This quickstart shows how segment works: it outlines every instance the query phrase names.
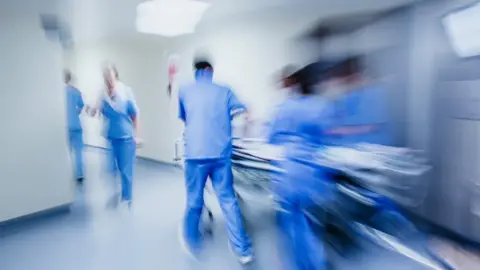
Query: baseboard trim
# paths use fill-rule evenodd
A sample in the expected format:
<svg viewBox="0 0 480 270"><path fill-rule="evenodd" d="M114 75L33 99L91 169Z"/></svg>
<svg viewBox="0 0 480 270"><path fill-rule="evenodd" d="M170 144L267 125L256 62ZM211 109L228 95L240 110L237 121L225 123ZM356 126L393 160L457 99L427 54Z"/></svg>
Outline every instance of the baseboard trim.
<svg viewBox="0 0 480 270"><path fill-rule="evenodd" d="M407 210L404 211L410 218L413 222L420 230L430 234L439 236L453 241L459 244L465 248L472 249L480 251L480 243L445 227L435 223L417 214Z"/></svg>
<svg viewBox="0 0 480 270"><path fill-rule="evenodd" d="M65 204L51 208L43 210L29 214L0 222L0 238L5 236L11 233L14 233L16 229L20 229L23 227L28 226L37 222L69 213L72 203L67 203L69 204Z"/></svg>

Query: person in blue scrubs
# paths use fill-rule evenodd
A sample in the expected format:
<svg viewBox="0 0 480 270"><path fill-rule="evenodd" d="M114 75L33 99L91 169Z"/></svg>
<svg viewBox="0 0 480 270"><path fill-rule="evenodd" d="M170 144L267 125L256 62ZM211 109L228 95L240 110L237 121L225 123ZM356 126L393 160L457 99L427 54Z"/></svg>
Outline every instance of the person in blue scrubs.
<svg viewBox="0 0 480 270"><path fill-rule="evenodd" d="M80 119L79 117L84 107L84 104L81 92L76 88L71 85L72 75L70 71L66 70L64 73L65 88L66 94L66 99L68 130L68 136L69 146L70 150L73 154L75 173L75 177L78 183L82 183L84 179L84 166L83 153L84 149L83 136L83 131Z"/></svg>
<svg viewBox="0 0 480 270"><path fill-rule="evenodd" d="M274 164L283 169L283 173L272 175L272 188L278 209L277 214L277 219L281 243L279 247L283 249L282 255L284 266L290 270L307 270L326 269L327 262L323 244L321 240L322 234L314 234L311 222L307 215L308 211L319 206L324 205L330 201L332 196L332 185L323 168L314 164L315 153L324 143L325 131L329 129L330 123L330 113L324 101L314 95L314 84L309 83L303 69L292 75L295 80L297 93L286 101L279 107L273 122L268 140L270 144L281 146L284 150L285 159Z"/></svg>
<svg viewBox="0 0 480 270"><path fill-rule="evenodd" d="M132 192L133 174L136 150L136 139L138 123L137 116L138 110L131 89L118 80L118 72L113 66L105 69L103 74L106 90L100 100L100 104L98 109L90 109L92 116L98 111L102 113L107 122L106 137L110 144L111 150L111 162L113 162L111 169L115 179L118 170L121 178L121 196L115 194L110 202L116 206L118 199L130 209L132 202Z"/></svg>
<svg viewBox="0 0 480 270"><path fill-rule="evenodd" d="M232 120L235 115L246 111L246 107L239 101L230 88L213 83L213 66L206 61L197 61L194 66L195 70L195 83L179 88L179 117L185 124L184 136L185 140L185 176L187 196L187 202L183 226L183 240L188 252L194 256L198 256L202 246L202 235L199 228L204 202L204 188L209 177L226 220L230 247L241 263L246 264L253 260L251 242L246 232L238 201L233 186L233 180L231 159L232 149Z"/></svg>
<svg viewBox="0 0 480 270"><path fill-rule="evenodd" d="M392 144L388 121L388 103L386 90L381 87L367 80L363 74L359 57L353 57L348 59L340 65L342 86L342 93L332 100L331 104L335 120L335 125L328 133L334 137L336 144L350 145L360 143L367 143L387 145Z"/></svg>

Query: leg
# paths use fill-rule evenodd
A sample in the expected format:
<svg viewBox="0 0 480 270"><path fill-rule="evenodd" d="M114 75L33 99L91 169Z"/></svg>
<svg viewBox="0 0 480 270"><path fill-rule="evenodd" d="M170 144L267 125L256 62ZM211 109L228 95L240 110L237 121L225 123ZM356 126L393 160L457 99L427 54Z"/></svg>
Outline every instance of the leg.
<svg viewBox="0 0 480 270"><path fill-rule="evenodd" d="M183 227L183 231L185 240L192 252L198 252L201 246L200 222L204 205L204 191L210 168L210 164L205 162L189 161L185 161L185 176L187 196L186 208Z"/></svg>
<svg viewBox="0 0 480 270"><path fill-rule="evenodd" d="M136 145L133 139L126 139L124 140L119 140L115 143L117 143L116 159L121 178L122 193L122 200L130 202L132 199L132 193L133 173L135 158Z"/></svg>
<svg viewBox="0 0 480 270"><path fill-rule="evenodd" d="M220 161L216 161L211 175L211 180L222 210L227 222L227 229L229 236L232 249L236 252L238 256L244 257L252 255L251 242L247 234L244 226L241 212L238 203L233 186L233 178L230 160L222 160Z"/></svg>
<svg viewBox="0 0 480 270"><path fill-rule="evenodd" d="M323 243L319 240L318 236L314 234L310 224L301 207L295 203L283 201L279 203L281 210L277 214L277 220L280 233L280 237L282 241L283 251L282 258L284 258L287 269L298 270L321 270L326 269L326 263Z"/></svg>
<svg viewBox="0 0 480 270"><path fill-rule="evenodd" d="M297 257L297 248L302 248L297 246L296 237L297 229L296 224L298 215L297 214L298 212L294 210L293 205L287 202L288 201L277 201L278 209L276 215L276 219L279 237L279 251L282 265L283 265L285 270L301 270L302 268L301 261Z"/></svg>
<svg viewBox="0 0 480 270"><path fill-rule="evenodd" d="M71 143L74 154L75 164L75 175L77 180L83 180L84 176L84 168L83 157L84 147L83 138L83 134L80 130L79 132L72 132L71 136L72 140L71 138L72 143Z"/></svg>

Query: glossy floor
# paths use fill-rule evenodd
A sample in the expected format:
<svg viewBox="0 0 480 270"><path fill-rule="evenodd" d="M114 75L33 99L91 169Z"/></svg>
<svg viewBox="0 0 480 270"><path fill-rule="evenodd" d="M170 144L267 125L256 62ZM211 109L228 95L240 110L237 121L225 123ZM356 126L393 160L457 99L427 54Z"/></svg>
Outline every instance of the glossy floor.
<svg viewBox="0 0 480 270"><path fill-rule="evenodd" d="M88 176L83 188L78 189L76 201L69 213L48 217L9 228L0 235L0 270L134 270L205 269L212 270L241 269L227 249L227 239L221 214L213 198L207 198L213 206L215 217L214 237L208 243L205 261L199 264L191 261L184 255L178 240L178 228L184 208L184 189L182 172L177 168L144 161L138 162L135 174L134 203L132 211L110 210L105 207L111 184L102 169L105 157L103 151L90 149L86 154ZM274 227L268 213L263 209L256 209L252 206L247 218L252 221L253 236L257 258L256 269L278 270L282 268L276 250ZM383 250L372 248L355 257L335 260L338 269L425 269L404 258Z"/></svg>

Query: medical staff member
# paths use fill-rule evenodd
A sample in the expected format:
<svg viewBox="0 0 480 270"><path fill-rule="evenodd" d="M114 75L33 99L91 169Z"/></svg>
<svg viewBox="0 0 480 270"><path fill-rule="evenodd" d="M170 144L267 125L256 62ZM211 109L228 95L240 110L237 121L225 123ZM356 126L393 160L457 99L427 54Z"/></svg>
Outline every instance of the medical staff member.
<svg viewBox="0 0 480 270"><path fill-rule="evenodd" d="M362 70L359 57L352 57L341 63L340 69L342 69L338 93L330 102L334 113L335 125L328 133L336 138L335 142L338 144L346 144L369 143L387 145L392 144L390 131L388 123L388 111L387 94L383 88L367 79Z"/></svg>
<svg viewBox="0 0 480 270"><path fill-rule="evenodd" d="M327 263L323 244L320 239L321 235L314 234L311 223L306 214L310 209L328 202L332 196L331 182L322 168L314 164L315 153L324 143L325 131L329 129L330 121L330 113L324 101L314 95L314 84L310 83L305 70L301 70L292 75L296 84L297 94L285 101L279 108L273 121L268 143L283 147L284 153L284 160L276 163L284 172L272 176L272 188L278 209L277 214L277 219L280 236L283 262L286 269L295 270L308 270L325 269Z"/></svg>
<svg viewBox="0 0 480 270"><path fill-rule="evenodd" d="M83 131L80 119L79 117L84 107L84 104L81 92L76 88L70 84L72 79L72 75L69 70L65 70L64 74L65 88L66 94L67 120L68 124L69 146L70 150L73 154L75 173L75 177L78 183L82 183L84 179L84 168L83 153L84 149L83 136Z"/></svg>
<svg viewBox="0 0 480 270"><path fill-rule="evenodd" d="M122 203L130 209L132 202L132 194L133 174L136 150L138 124L138 112L136 103L130 88L118 81L118 73L115 67L109 66L103 70L103 76L106 87L96 108L89 108L90 114L95 115L98 111L102 114L107 122L107 127L105 136L110 144L111 150L112 166L111 170L115 178L117 170L121 178L121 194L120 199L116 193L115 193L110 203L116 203L119 198Z"/></svg>
<svg viewBox="0 0 480 270"><path fill-rule="evenodd" d="M208 61L197 61L194 65L196 82L179 89L179 117L185 124L184 136L185 140L185 176L187 196L186 210L184 218L182 239L188 252L195 256L199 255L202 245L202 237L199 227L204 201L204 190L207 179L209 177L226 220L230 247L241 264L247 264L253 261L251 242L246 232L239 206L234 190L231 159L232 149L232 128L231 121L236 114L246 111L246 107L239 101L231 89L217 84L212 81L213 75L213 67Z"/></svg>

